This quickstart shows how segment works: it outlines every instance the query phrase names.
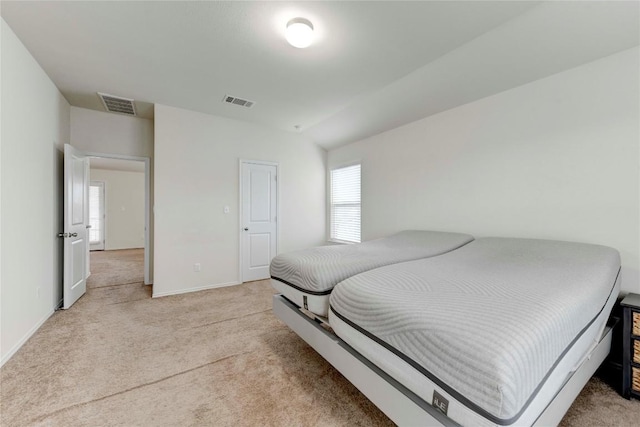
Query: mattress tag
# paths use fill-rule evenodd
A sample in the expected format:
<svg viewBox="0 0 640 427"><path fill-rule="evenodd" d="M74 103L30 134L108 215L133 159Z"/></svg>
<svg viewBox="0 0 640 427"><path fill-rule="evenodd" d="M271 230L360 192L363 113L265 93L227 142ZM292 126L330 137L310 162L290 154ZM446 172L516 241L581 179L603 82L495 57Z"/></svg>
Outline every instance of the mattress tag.
<svg viewBox="0 0 640 427"><path fill-rule="evenodd" d="M432 404L432 406L436 408L446 415L447 415L449 401L446 399L436 391L434 389Z"/></svg>

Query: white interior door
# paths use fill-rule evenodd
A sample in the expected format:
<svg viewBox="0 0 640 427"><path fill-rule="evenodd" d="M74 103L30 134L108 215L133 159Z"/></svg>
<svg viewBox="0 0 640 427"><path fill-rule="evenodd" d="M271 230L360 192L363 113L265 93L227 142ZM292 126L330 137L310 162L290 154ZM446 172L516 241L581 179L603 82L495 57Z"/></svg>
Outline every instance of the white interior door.
<svg viewBox="0 0 640 427"><path fill-rule="evenodd" d="M105 183L101 181L91 181L89 189L89 238L90 250L105 250L105 245Z"/></svg>
<svg viewBox="0 0 640 427"><path fill-rule="evenodd" d="M64 172L64 231L61 236L64 240L63 283L63 308L67 309L86 292L86 279L88 271L87 255L88 248L87 228L88 224L89 166L88 160L82 152L65 143Z"/></svg>
<svg viewBox="0 0 640 427"><path fill-rule="evenodd" d="M264 163L243 161L241 167L242 219L241 223L242 231L242 282L269 278L269 267L271 260L277 253L277 165Z"/></svg>

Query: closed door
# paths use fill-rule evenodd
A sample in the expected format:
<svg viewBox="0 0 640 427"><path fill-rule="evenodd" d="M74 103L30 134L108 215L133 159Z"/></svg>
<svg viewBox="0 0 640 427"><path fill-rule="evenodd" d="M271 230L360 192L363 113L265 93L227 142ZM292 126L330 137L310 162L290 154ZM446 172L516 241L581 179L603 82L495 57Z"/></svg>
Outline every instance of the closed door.
<svg viewBox="0 0 640 427"><path fill-rule="evenodd" d="M277 165L264 163L243 161L241 165L242 217L241 225L242 229L242 266L241 270L243 282L269 278L269 265L277 250Z"/></svg>
<svg viewBox="0 0 640 427"><path fill-rule="evenodd" d="M89 165L88 160L83 153L69 145L65 143L64 172L64 231L59 235L64 238L63 285L63 308L67 309L86 292L86 280L88 273L88 244L87 231L88 227Z"/></svg>

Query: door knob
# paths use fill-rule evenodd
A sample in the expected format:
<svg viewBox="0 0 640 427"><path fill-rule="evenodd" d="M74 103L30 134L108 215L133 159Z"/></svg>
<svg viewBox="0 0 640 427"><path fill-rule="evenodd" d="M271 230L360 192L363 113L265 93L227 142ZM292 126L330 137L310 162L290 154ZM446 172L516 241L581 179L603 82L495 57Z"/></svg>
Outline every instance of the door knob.
<svg viewBox="0 0 640 427"><path fill-rule="evenodd" d="M250 229L246 227L245 226L244 231L248 231Z"/></svg>
<svg viewBox="0 0 640 427"><path fill-rule="evenodd" d="M77 237L78 234L76 233L58 233L58 237L66 238L71 237Z"/></svg>

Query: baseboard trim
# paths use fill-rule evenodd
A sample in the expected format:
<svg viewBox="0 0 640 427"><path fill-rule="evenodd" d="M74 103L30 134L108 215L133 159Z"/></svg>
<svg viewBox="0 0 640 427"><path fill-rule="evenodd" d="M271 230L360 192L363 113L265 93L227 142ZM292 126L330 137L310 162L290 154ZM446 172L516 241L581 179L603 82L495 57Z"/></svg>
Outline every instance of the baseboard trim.
<svg viewBox="0 0 640 427"><path fill-rule="evenodd" d="M26 333L24 337L19 340L11 349L8 353L1 358L0 363L1 368L28 340L36 331L54 314L55 310L52 309Z"/></svg>
<svg viewBox="0 0 640 427"><path fill-rule="evenodd" d="M178 290L158 293L153 293L152 297L155 298L181 294L195 292L205 290L218 288L238 285L242 282L235 281L233 282L229 282L204 286Z"/></svg>

